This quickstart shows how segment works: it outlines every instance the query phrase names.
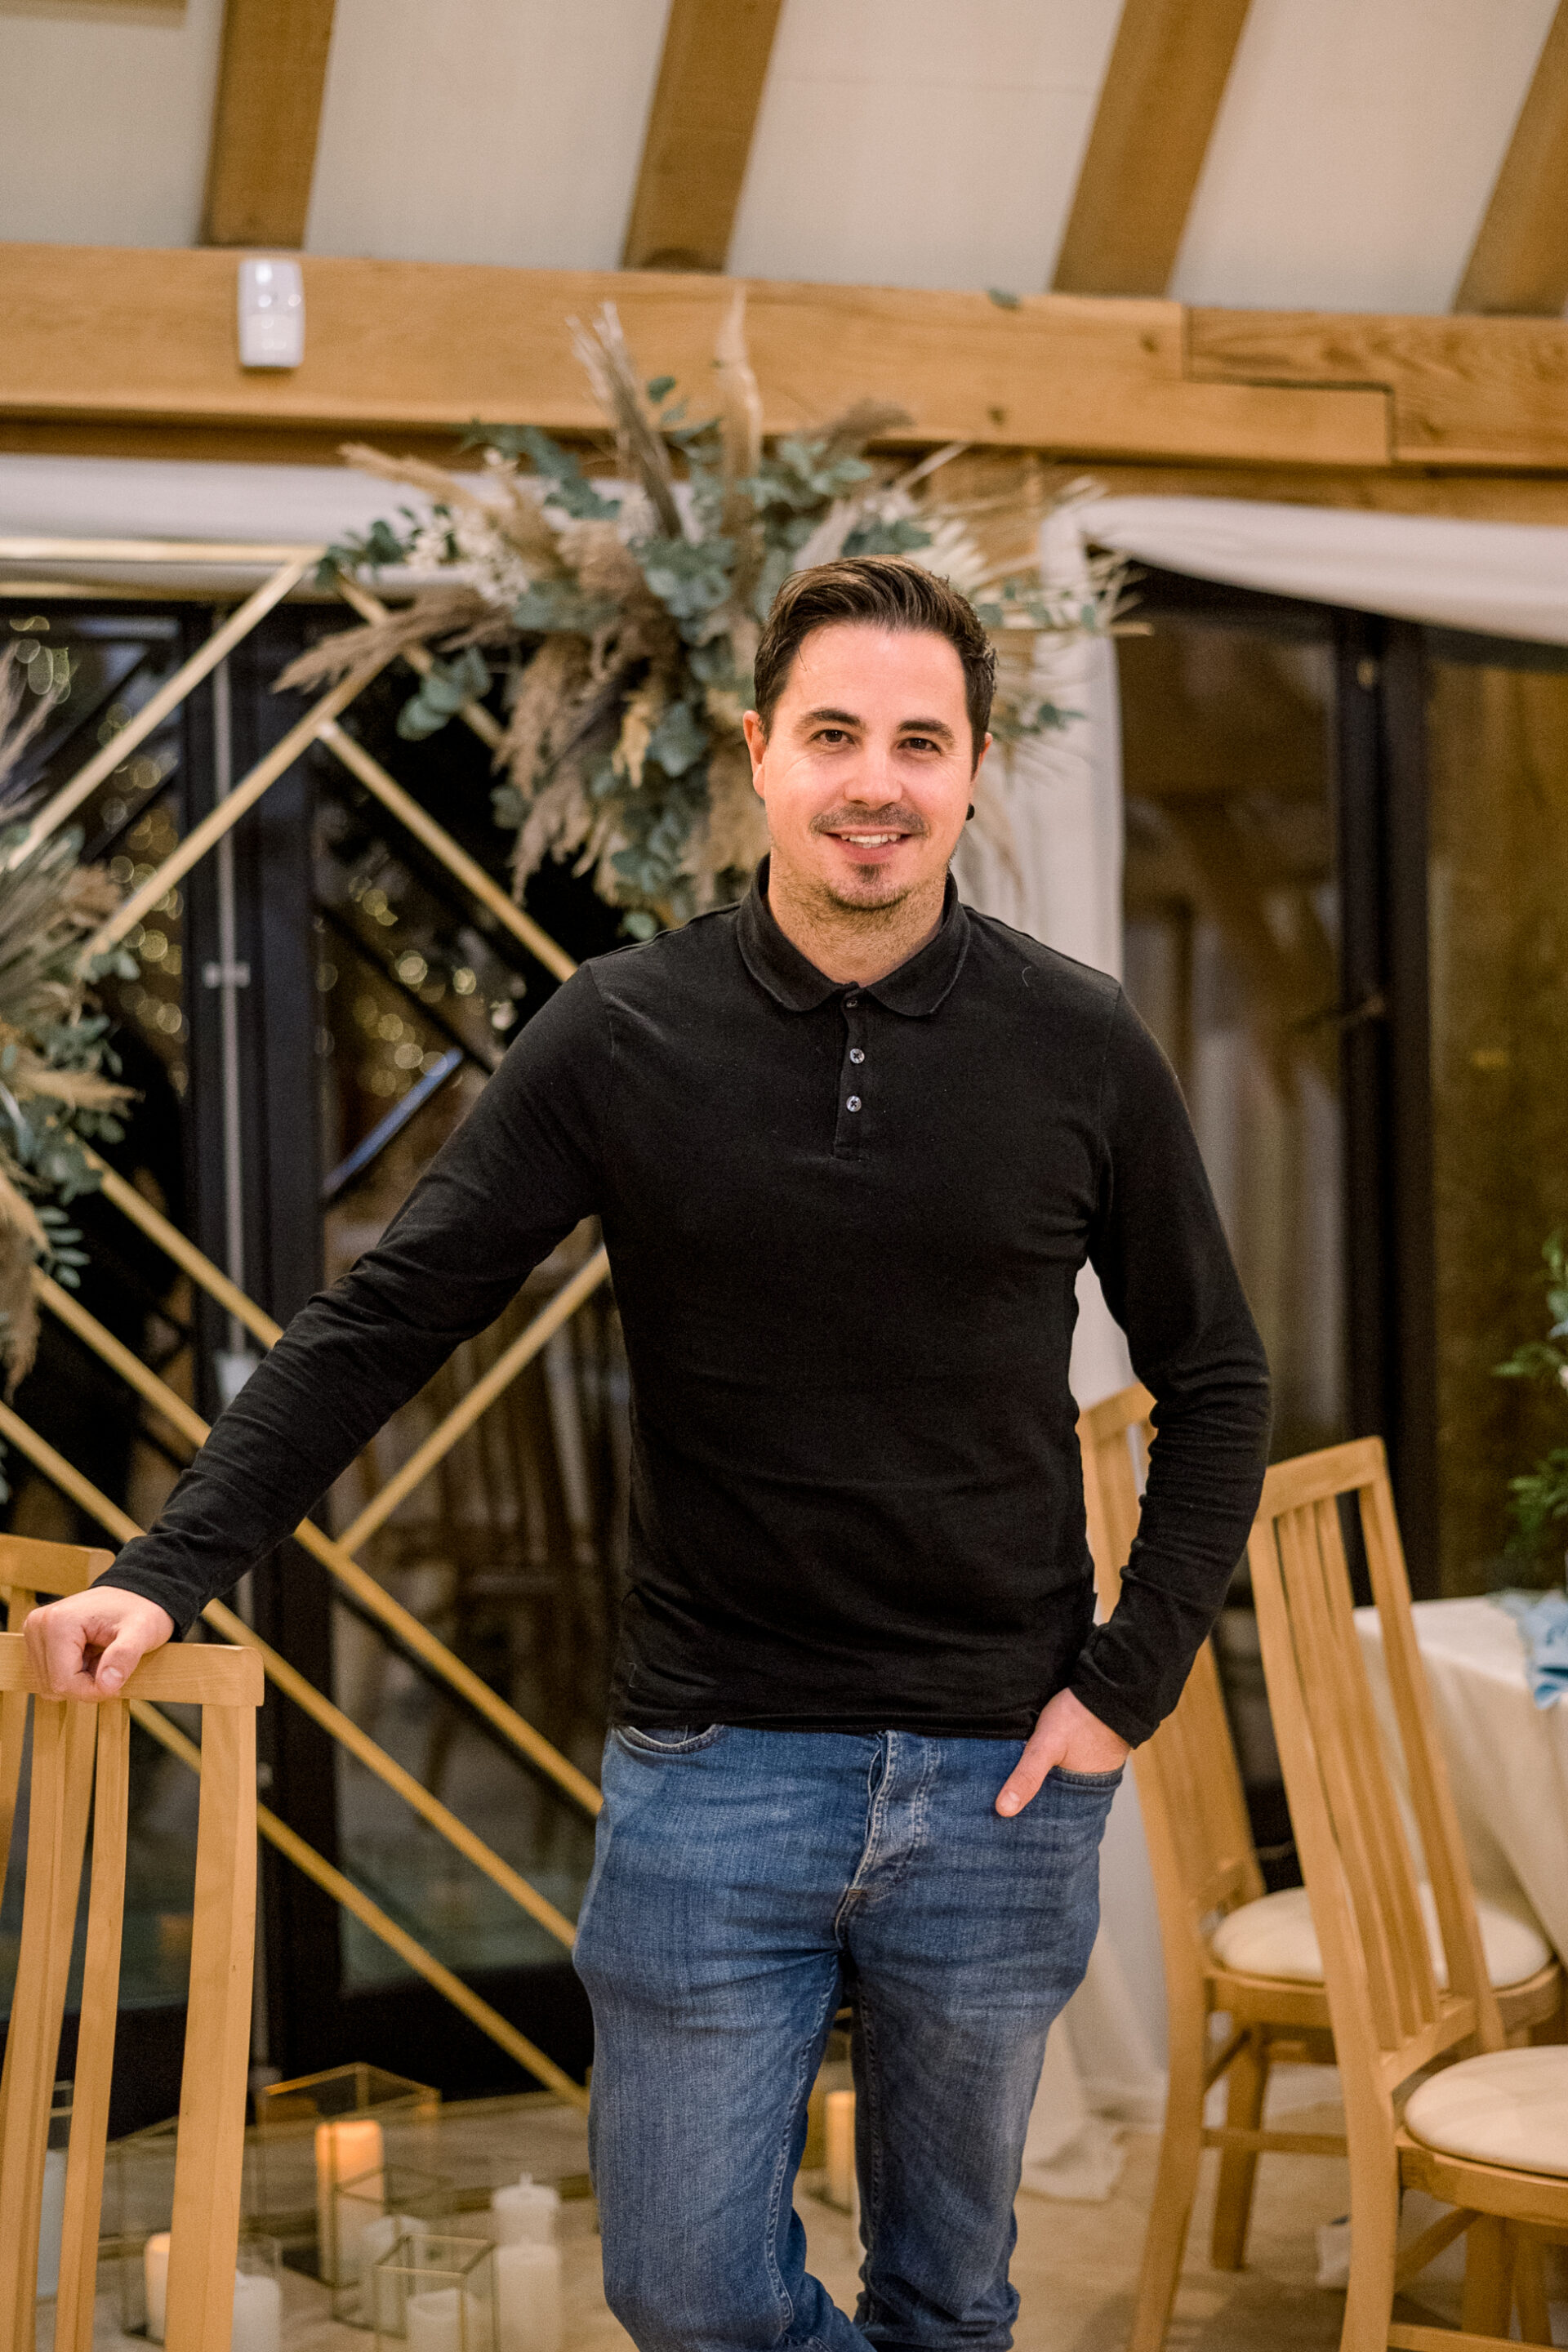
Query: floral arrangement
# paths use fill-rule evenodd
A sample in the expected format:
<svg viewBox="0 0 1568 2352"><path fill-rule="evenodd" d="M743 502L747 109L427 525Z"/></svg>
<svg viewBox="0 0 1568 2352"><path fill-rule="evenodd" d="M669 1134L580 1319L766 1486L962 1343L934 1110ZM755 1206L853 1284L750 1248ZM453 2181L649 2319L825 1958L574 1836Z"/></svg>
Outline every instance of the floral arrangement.
<svg viewBox="0 0 1568 2352"><path fill-rule="evenodd" d="M512 834L511 873L518 896L544 856L574 859L637 938L742 894L767 840L741 730L760 632L780 583L794 570L847 554L900 551L942 572L973 597L999 649L995 733L1005 741L1067 725L1072 717L1030 686L1036 640L1112 629L1125 575L1110 558L1065 593L996 551L996 498L943 501L938 482L957 445L903 470L867 454L903 413L868 403L816 430L765 441L738 295L715 348L712 414L693 423L671 377L640 382L612 305L586 330L573 322L575 347L613 435L616 481L601 488L575 455L537 428L475 425L465 446L484 451L478 478L352 446L342 454L362 469L420 491L431 503L328 551L323 579L398 566L435 578L385 620L335 635L289 667L279 685L308 686L418 644L437 655L398 720L405 737L429 737L500 682L505 717L493 802L497 821ZM1005 538L1032 550L1049 499L1038 477L1024 514L1011 499ZM1089 496L1092 485L1072 484L1057 499Z"/></svg>
<svg viewBox="0 0 1568 2352"><path fill-rule="evenodd" d="M9 1394L35 1360L39 1325L32 1276L40 1266L64 1286L75 1288L85 1256L66 1213L69 1202L99 1182L85 1149L89 1139L117 1140L123 1132L117 1114L131 1094L110 1075L121 1066L107 1039L109 1018L91 1006L90 983L109 971L134 978L137 967L122 949L89 961L86 943L122 895L107 871L79 864L82 835L68 830L32 843L28 824L16 814L26 796L16 774L22 754L66 688L58 654L47 676L33 680L13 645L0 654L0 816L12 815L0 831L0 1357Z"/></svg>
<svg viewBox="0 0 1568 2352"><path fill-rule="evenodd" d="M1509 1481L1510 1515L1514 1524L1509 1551L1540 1561L1544 1557L1555 1565L1568 1538L1568 1444L1556 1446L1530 1471ZM1544 1381L1557 1391L1560 1403L1568 1401L1568 1244L1561 1230L1551 1236L1542 1247L1548 1326L1547 1337L1523 1343L1507 1360L1493 1369L1500 1378Z"/></svg>

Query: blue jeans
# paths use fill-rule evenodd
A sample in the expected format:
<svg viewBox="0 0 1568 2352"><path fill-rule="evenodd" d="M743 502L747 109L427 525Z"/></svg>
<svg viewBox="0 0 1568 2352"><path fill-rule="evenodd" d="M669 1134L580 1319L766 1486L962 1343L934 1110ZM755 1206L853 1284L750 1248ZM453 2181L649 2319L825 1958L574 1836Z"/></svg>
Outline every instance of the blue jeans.
<svg viewBox="0 0 1568 2352"><path fill-rule="evenodd" d="M609 2305L642 2352L768 2352L776 2346L931 2352L1008 2347L1018 2300L1007 2279L1022 2150L1049 2026L1083 1976L1099 1921L1098 1849L1119 1774L1053 1773L1023 1814L1005 1822L992 1808L1022 1744L987 1739L772 1732L718 1726L689 1732L616 1730L607 1741L595 1861L574 1954L595 2018L590 2139ZM805 2234L791 2206L811 2090L836 2010L852 1999L864 2286L852 2323L805 2269Z"/></svg>

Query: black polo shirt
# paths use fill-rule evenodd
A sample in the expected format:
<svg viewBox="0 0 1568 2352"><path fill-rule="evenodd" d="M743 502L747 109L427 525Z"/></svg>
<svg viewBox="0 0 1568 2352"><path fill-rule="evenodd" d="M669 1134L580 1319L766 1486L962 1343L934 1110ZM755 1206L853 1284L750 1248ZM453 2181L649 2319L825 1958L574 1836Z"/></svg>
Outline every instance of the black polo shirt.
<svg viewBox="0 0 1568 2352"><path fill-rule="evenodd" d="M650 1727L704 1724L1020 1737L1065 1683L1122 1737L1142 1739L1173 1704L1248 1534L1267 1448L1268 1373L1172 1072L1114 982L962 905L951 880L937 936L889 977L864 986L832 983L784 938L767 906L764 872L744 903L588 963L534 1017L374 1249L303 1310L217 1424L153 1533L126 1546L106 1580L156 1599L183 1624L296 1524L393 1412L505 1307L531 1269L586 1214L601 1217L632 1371L631 1566L613 1699L617 1719ZM1159 1410L1142 1528L1113 1620L1096 1628L1068 1366L1079 1268L1092 1262Z"/></svg>

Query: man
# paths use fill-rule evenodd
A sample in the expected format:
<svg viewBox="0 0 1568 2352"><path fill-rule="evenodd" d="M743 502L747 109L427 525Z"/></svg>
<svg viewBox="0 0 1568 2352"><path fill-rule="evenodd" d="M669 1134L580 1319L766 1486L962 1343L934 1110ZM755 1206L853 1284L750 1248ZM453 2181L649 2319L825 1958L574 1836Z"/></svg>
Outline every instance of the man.
<svg viewBox="0 0 1568 2352"><path fill-rule="evenodd" d="M643 2352L1006 2346L1017 2302L1006 2278L1022 2145L1049 2024L1083 1974L1098 1920L1098 1845L1125 1754L1173 1706L1245 1542L1266 1452L1267 1373L1172 1074L1114 982L962 906L947 872L986 746L994 662L965 600L906 561L868 557L805 571L784 584L762 642L747 737L773 846L747 901L587 965L540 1011L374 1251L305 1309L222 1419L153 1533L127 1546L104 1584L32 1617L28 1636L59 1693L100 1696L292 1527L382 1423L584 1214L603 1218L633 1377L635 1459L631 1558L595 1863L576 1950L596 2019L592 2130L608 2299ZM1159 1411L1142 1529L1112 1620L1095 1627L1068 1368L1078 1272L1094 1263ZM853 2324L809 2275L791 2197L810 2085L844 1993L853 1998L866 2286Z"/></svg>

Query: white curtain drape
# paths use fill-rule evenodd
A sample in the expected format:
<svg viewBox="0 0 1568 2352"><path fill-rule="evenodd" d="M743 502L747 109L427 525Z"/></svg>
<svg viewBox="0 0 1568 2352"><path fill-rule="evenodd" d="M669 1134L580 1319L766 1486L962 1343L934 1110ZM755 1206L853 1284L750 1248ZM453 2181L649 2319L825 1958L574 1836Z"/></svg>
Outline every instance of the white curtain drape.
<svg viewBox="0 0 1568 2352"><path fill-rule="evenodd" d="M1280 594L1462 630L1549 644L1568 645L1568 529L1215 499L1107 498L1073 510L1073 521L1090 541L1173 572Z"/></svg>

